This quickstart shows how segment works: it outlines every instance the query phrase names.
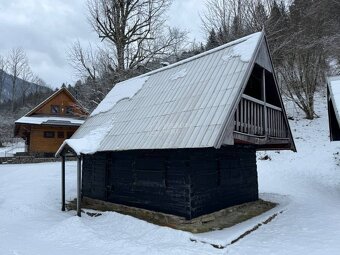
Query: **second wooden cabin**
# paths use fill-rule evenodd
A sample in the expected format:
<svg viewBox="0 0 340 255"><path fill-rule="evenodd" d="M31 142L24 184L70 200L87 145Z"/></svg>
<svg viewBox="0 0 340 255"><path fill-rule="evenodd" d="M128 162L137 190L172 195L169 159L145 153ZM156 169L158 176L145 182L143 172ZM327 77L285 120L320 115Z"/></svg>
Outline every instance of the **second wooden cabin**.
<svg viewBox="0 0 340 255"><path fill-rule="evenodd" d="M256 150L296 150L275 77L266 39L264 33L257 33L212 50L141 76L117 84L71 139L65 141L57 153L64 158L68 151L78 155L78 199L81 196L178 215L189 219L230 206L258 199L258 188L256 162ZM80 212L80 204L78 204L78 215ZM83 159L82 169L80 163Z"/></svg>
<svg viewBox="0 0 340 255"><path fill-rule="evenodd" d="M62 88L54 92L54 93L22 117L15 121L15 126L14 135L25 139L26 151L27 154L39 156L53 156L64 141L66 139L70 138L78 128L84 121L88 114L87 112L66 88Z"/></svg>

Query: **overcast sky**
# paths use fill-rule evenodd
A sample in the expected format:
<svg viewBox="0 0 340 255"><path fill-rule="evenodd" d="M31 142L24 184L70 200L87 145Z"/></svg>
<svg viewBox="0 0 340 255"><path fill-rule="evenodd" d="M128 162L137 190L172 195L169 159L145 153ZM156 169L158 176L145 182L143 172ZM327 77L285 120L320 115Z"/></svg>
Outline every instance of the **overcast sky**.
<svg viewBox="0 0 340 255"><path fill-rule="evenodd" d="M71 68L67 62L67 51L71 44L78 39L82 43L99 43L97 36L92 30L87 20L86 0L0 0L0 54L5 55L9 52L11 48L22 47L27 53L33 72L43 79L53 88L58 87L64 82L73 84L76 79ZM202 40L202 32L199 14L202 10L204 5L202 0L173 0L173 3L168 13L168 24L190 31L190 39Z"/></svg>

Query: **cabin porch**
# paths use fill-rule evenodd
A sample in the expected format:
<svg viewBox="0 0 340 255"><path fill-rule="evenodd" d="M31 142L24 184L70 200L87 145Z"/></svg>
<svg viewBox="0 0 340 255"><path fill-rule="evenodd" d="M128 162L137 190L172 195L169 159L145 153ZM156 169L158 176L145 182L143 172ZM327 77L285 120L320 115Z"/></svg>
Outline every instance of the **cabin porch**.
<svg viewBox="0 0 340 255"><path fill-rule="evenodd" d="M247 86L243 95L242 95L234 116L234 127L233 136L235 144L252 144L257 145L257 149L286 149L291 147L291 137L289 131L284 109L275 85L275 79L272 73L257 65L256 64L247 85Z"/></svg>

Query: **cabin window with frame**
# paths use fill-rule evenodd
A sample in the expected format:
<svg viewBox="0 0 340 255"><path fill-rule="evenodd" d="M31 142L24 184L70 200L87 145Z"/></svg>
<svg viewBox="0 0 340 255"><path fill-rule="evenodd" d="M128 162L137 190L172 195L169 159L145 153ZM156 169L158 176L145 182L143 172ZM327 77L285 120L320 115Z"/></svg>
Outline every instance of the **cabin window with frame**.
<svg viewBox="0 0 340 255"><path fill-rule="evenodd" d="M58 131L57 135L59 139L60 138L64 138L64 132L62 131Z"/></svg>
<svg viewBox="0 0 340 255"><path fill-rule="evenodd" d="M59 114L60 112L60 106L58 105L51 105L51 113L54 114Z"/></svg>
<svg viewBox="0 0 340 255"><path fill-rule="evenodd" d="M68 106L67 105L65 114L68 115L73 115L74 111L73 112L73 107L72 106Z"/></svg>
<svg viewBox="0 0 340 255"><path fill-rule="evenodd" d="M44 131L44 138L54 138L55 136L55 132L51 131Z"/></svg>

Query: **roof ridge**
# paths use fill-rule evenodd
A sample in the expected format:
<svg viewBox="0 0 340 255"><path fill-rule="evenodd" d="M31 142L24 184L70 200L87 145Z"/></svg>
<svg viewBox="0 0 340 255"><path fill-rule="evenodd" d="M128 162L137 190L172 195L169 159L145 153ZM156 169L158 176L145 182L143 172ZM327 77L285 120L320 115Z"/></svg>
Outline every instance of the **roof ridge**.
<svg viewBox="0 0 340 255"><path fill-rule="evenodd" d="M130 78L131 79L152 75L156 73L164 71L184 64L193 60L201 58L211 54L227 48L243 42L260 33L264 33L261 31L259 32L253 33L251 34L238 39L209 50L179 61L174 63L167 66L156 69L144 74L142 74L138 76ZM124 80L125 81L120 81L122 82L126 81Z"/></svg>

